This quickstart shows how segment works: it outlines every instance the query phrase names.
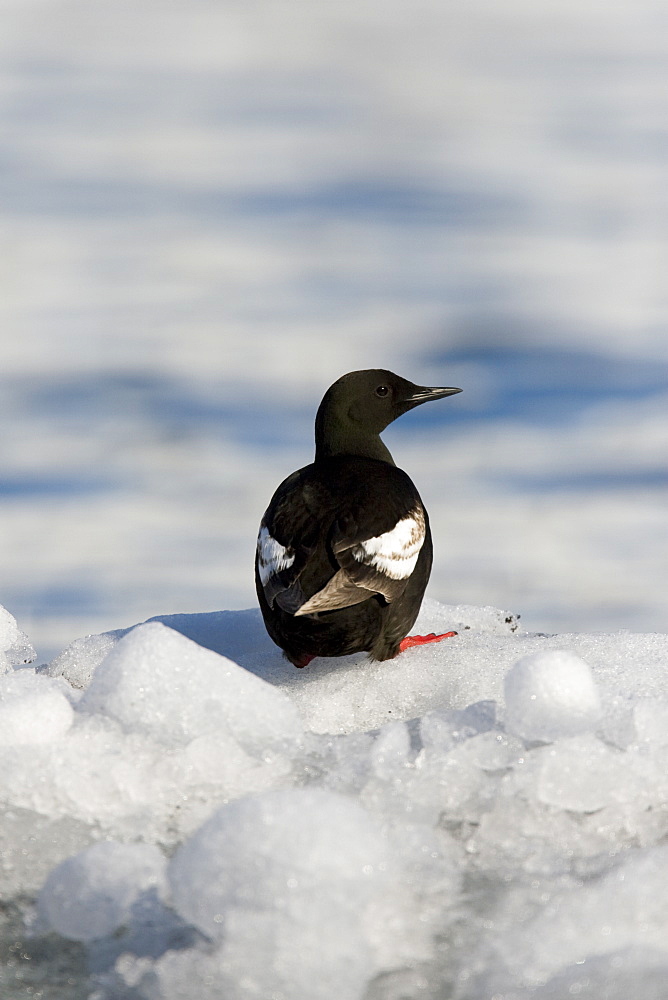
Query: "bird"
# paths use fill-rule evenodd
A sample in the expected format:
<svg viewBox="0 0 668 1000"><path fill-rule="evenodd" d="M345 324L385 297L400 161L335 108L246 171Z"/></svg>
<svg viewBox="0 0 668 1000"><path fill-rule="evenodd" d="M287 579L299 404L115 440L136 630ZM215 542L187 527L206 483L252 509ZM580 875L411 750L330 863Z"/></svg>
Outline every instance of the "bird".
<svg viewBox="0 0 668 1000"><path fill-rule="evenodd" d="M462 392L460 388L419 386L385 369L368 369L344 374L328 388L317 411L315 423L315 455L313 463L292 473L278 486L261 521L256 545L255 576L257 594L267 633L295 667L305 667L316 657L333 657L366 651L373 662L391 659L407 648L458 634L453 632L423 636L408 636L418 614L432 567L432 543L428 515L416 487L406 473L397 467L380 434L392 421L420 404Z"/></svg>

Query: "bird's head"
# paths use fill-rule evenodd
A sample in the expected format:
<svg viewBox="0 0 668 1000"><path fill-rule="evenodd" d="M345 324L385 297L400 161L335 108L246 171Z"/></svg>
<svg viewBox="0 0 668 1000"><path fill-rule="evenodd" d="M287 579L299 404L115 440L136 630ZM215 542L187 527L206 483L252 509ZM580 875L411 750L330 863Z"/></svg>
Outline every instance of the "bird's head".
<svg viewBox="0 0 668 1000"><path fill-rule="evenodd" d="M459 393L460 388L419 386L387 370L371 369L348 373L337 380L327 391L320 405L316 418L316 457L348 454L392 460L389 453L378 436L389 424L404 413L424 402Z"/></svg>

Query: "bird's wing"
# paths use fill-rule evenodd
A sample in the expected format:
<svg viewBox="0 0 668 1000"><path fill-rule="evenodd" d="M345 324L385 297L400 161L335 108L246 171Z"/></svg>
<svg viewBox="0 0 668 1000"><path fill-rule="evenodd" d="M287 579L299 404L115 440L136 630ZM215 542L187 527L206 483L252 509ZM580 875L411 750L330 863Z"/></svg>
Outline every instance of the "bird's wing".
<svg viewBox="0 0 668 1000"><path fill-rule="evenodd" d="M301 615L342 608L363 602L375 594L381 595L390 603L402 594L414 569L426 536L426 524L423 510L420 504L401 517L388 529L371 536L362 532L352 516L342 517L335 522L330 542L331 549L339 568L323 587L301 604L294 614Z"/></svg>
<svg viewBox="0 0 668 1000"><path fill-rule="evenodd" d="M269 527L263 518L258 535L256 554L256 575L270 608L276 603L284 610L294 615L307 599L300 585L300 577L308 558L308 549L291 543L283 544L272 535Z"/></svg>

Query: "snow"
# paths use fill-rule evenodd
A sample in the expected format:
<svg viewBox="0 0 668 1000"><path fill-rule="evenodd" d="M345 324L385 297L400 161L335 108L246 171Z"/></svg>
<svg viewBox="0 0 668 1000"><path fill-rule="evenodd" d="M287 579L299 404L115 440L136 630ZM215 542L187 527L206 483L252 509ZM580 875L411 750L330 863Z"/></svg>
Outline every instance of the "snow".
<svg viewBox="0 0 668 1000"><path fill-rule="evenodd" d="M0 743L1 852L0 888L14 918L0 934L23 945L34 987L48 982L64 1000L76 989L96 1000L208 1000L281 996L291 1000L375 1000L501 997L623 996L630 982L648 1000L663 1000L668 966L668 911L662 889L668 875L668 699L665 688L668 635L600 634L544 635L521 630L516 616L498 609L443 605L427 598L417 625L420 632L457 628L457 636L375 665L361 655L316 661L301 671L288 664L268 639L256 610L176 615L76 641L51 662L36 667L18 663L1 678L0 710L8 712ZM2 983L17 985L27 969L1 965ZM64 962L68 985L57 991Z"/></svg>

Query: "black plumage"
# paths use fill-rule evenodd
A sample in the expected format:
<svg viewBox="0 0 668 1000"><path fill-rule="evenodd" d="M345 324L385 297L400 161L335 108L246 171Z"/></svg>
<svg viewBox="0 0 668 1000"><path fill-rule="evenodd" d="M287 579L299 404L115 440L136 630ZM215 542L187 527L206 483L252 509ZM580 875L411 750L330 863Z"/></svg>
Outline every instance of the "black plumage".
<svg viewBox="0 0 668 1000"><path fill-rule="evenodd" d="M462 391L456 388L430 388L418 386L386 370L365 370L346 374L329 388L318 409L315 428L316 448L315 462L292 474L278 487L261 522L256 555L256 588L267 632L294 665L303 667L315 656L337 656L367 650L373 660L387 660L414 642L405 638L416 619L431 570L432 544L427 513L415 486L406 473L397 468L379 433L397 417L422 403Z"/></svg>

